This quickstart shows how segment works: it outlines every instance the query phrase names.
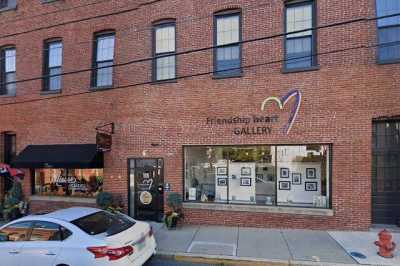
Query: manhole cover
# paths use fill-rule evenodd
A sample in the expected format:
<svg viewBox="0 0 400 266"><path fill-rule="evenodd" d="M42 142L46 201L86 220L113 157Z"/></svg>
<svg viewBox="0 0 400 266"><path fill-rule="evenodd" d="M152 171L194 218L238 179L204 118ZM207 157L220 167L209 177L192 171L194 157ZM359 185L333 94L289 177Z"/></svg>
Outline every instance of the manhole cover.
<svg viewBox="0 0 400 266"><path fill-rule="evenodd" d="M366 259L367 257L363 254L359 252L350 252L350 255L356 258L362 259Z"/></svg>

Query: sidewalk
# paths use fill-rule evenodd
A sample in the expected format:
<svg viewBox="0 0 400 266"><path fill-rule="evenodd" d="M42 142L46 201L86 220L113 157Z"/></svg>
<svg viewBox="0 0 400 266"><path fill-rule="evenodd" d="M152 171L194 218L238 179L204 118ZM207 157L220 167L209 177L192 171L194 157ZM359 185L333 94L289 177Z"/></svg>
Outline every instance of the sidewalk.
<svg viewBox="0 0 400 266"><path fill-rule="evenodd" d="M262 265L355 265L363 264L370 265L386 265L391 266L400 265L400 252L396 252L397 257L393 259L384 259L375 254L377 250L373 243L376 239L376 232L335 232L300 230L289 230L209 226L185 226L176 230L168 231L163 224L152 223L158 244L158 255L173 256L182 260L200 262L199 258L210 259L212 263L218 264L222 263L234 265L241 265L245 262L253 262L246 265L254 265L258 262ZM365 255L366 259L357 259L348 254L351 252L359 252ZM400 242L400 234L397 233L395 241Z"/></svg>

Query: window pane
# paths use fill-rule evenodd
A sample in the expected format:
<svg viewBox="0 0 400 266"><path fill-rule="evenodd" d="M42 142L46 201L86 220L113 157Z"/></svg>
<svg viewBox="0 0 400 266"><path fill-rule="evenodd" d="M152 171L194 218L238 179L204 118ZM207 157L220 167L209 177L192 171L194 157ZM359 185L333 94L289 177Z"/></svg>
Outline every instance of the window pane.
<svg viewBox="0 0 400 266"><path fill-rule="evenodd" d="M11 82L15 82L16 80L16 73L14 72L12 73L7 73L6 76L6 83L7 83L6 87L7 95L16 95L16 83L9 83Z"/></svg>
<svg viewBox="0 0 400 266"><path fill-rule="evenodd" d="M115 39L113 35L111 36L102 36L97 38L97 62L102 61L114 60L114 45Z"/></svg>
<svg viewBox="0 0 400 266"><path fill-rule="evenodd" d="M156 42L156 54L162 53L173 52L175 51L175 27L176 26L173 25L169 26L163 26L156 28L155 32Z"/></svg>
<svg viewBox="0 0 400 266"><path fill-rule="evenodd" d="M16 50L14 49L9 49L5 50L5 71L8 72L15 72L16 70Z"/></svg>
<svg viewBox="0 0 400 266"><path fill-rule="evenodd" d="M101 69L97 69L97 85L98 87L105 86L112 86L113 82L112 77L113 79L113 67L101 68L100 67L112 66L113 64L113 62L105 62L101 63L98 63L98 67Z"/></svg>
<svg viewBox="0 0 400 266"><path fill-rule="evenodd" d="M62 66L62 49L63 47L61 42L56 42L58 43L51 43L48 48L49 50L49 61L48 63L50 68Z"/></svg>
<svg viewBox="0 0 400 266"><path fill-rule="evenodd" d="M56 224L48 222L44 222L40 221L41 222L35 222L33 229L31 234L30 241L61 241L61 235L60 226Z"/></svg>
<svg viewBox="0 0 400 266"><path fill-rule="evenodd" d="M240 24L239 26L240 20L240 16L236 14L237 15L225 16L217 17L217 45L222 45L239 42L239 34Z"/></svg>
<svg viewBox="0 0 400 266"><path fill-rule="evenodd" d="M400 30L400 26L396 27L382 28L379 29L379 40L380 44L379 49L379 60L383 61L388 60L400 59Z"/></svg>
<svg viewBox="0 0 400 266"><path fill-rule="evenodd" d="M238 204L243 203L250 204L273 205L275 200L275 175L274 158L275 150L274 146L227 146L225 147L217 146L203 147L185 147L185 199L186 201L229 203Z"/></svg>
<svg viewBox="0 0 400 266"><path fill-rule="evenodd" d="M308 4L308 5L297 6L293 7L288 7L287 10L287 19L286 17L287 31L288 33L296 31L304 30L305 29L312 28L312 4ZM288 38L303 36L307 36L312 34L312 30L288 35Z"/></svg>
<svg viewBox="0 0 400 266"><path fill-rule="evenodd" d="M240 65L241 67L240 60L240 47L241 46L237 45L232 47L217 48L217 52L216 67L217 75L225 75L240 74L241 72ZM223 71L223 70L227 70L228 71Z"/></svg>
<svg viewBox="0 0 400 266"><path fill-rule="evenodd" d="M156 66L157 80L175 79L176 75L175 70L176 70L175 65L175 56L170 56L168 57L163 57L156 60Z"/></svg>
<svg viewBox="0 0 400 266"><path fill-rule="evenodd" d="M103 169L68 169L68 174L65 169L35 169L35 177L34 190L36 195L51 196L64 196L87 197L94 197L97 192L101 190L103 182Z"/></svg>
<svg viewBox="0 0 400 266"><path fill-rule="evenodd" d="M305 145L301 146L277 146L277 164L278 186L278 205L327 208L329 205L329 190L328 186L329 174L328 154L329 150L327 146L315 145Z"/></svg>
<svg viewBox="0 0 400 266"><path fill-rule="evenodd" d="M49 90L60 90L61 88L61 84L62 76L51 76L53 77L49 77ZM59 67L55 68L51 68L49 74L52 75L57 75L61 74L61 68Z"/></svg>
<svg viewBox="0 0 400 266"><path fill-rule="evenodd" d="M31 222L20 222L22 223L18 223L10 225L0 231L0 235L8 241L25 241L27 240L28 232L31 226Z"/></svg>
<svg viewBox="0 0 400 266"><path fill-rule="evenodd" d="M287 55L286 68L290 69L291 68L297 68L308 67L312 66L312 37L304 37L306 38L286 39L286 51Z"/></svg>
<svg viewBox="0 0 400 266"><path fill-rule="evenodd" d="M377 16L380 17L400 13L400 1L398 0L377 0ZM378 25L379 27L384 26L396 25L400 25L400 16L394 16L396 17L391 17L383 19L378 20Z"/></svg>

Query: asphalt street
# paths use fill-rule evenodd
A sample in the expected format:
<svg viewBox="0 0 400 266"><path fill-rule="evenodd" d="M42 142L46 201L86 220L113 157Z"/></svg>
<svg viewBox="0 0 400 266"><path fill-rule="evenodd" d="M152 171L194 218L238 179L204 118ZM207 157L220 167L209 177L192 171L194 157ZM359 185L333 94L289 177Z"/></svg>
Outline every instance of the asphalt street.
<svg viewBox="0 0 400 266"><path fill-rule="evenodd" d="M152 259L143 266L214 266L216 265L206 264L195 264L183 262L179 262L171 260L156 258L154 258Z"/></svg>

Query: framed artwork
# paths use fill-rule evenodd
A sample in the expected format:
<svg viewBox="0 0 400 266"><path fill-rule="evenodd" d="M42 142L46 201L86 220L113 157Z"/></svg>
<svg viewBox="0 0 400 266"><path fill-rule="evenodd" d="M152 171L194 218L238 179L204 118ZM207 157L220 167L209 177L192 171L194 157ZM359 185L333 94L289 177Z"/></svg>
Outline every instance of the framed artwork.
<svg viewBox="0 0 400 266"><path fill-rule="evenodd" d="M300 185L302 184L302 180L301 173L292 173L292 184L295 185Z"/></svg>
<svg viewBox="0 0 400 266"><path fill-rule="evenodd" d="M305 182L305 191L318 191L318 183L316 182Z"/></svg>
<svg viewBox="0 0 400 266"><path fill-rule="evenodd" d="M228 167L217 167L217 175L222 176L227 176L228 173L227 168Z"/></svg>
<svg viewBox="0 0 400 266"><path fill-rule="evenodd" d="M242 167L241 170L241 175L244 176L251 176L251 168L249 167Z"/></svg>
<svg viewBox="0 0 400 266"><path fill-rule="evenodd" d="M218 186L227 186L227 178L218 178L217 180Z"/></svg>
<svg viewBox="0 0 400 266"><path fill-rule="evenodd" d="M242 177L240 180L240 186L252 186L252 182L251 178L246 177Z"/></svg>
<svg viewBox="0 0 400 266"><path fill-rule="evenodd" d="M280 181L279 184L279 190L291 190L291 183L288 181Z"/></svg>
<svg viewBox="0 0 400 266"><path fill-rule="evenodd" d="M316 179L316 169L314 168L306 168L306 178L309 179Z"/></svg>
<svg viewBox="0 0 400 266"><path fill-rule="evenodd" d="M289 174L290 172L288 168L280 168L280 178L289 178Z"/></svg>

